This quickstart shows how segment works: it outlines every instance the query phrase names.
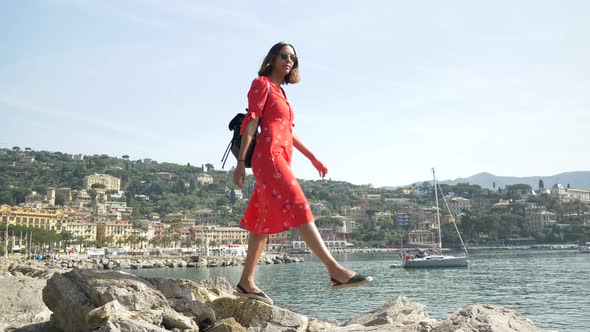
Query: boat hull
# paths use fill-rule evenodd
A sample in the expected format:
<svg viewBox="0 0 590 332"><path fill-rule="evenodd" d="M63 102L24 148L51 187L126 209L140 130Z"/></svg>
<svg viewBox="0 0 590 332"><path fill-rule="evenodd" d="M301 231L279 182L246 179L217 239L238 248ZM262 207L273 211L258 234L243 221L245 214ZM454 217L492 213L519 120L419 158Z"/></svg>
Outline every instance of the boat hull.
<svg viewBox="0 0 590 332"><path fill-rule="evenodd" d="M415 258L403 262L402 267L407 268L420 268L443 267L467 267L468 263L466 257L445 256L437 255L433 255L422 258Z"/></svg>

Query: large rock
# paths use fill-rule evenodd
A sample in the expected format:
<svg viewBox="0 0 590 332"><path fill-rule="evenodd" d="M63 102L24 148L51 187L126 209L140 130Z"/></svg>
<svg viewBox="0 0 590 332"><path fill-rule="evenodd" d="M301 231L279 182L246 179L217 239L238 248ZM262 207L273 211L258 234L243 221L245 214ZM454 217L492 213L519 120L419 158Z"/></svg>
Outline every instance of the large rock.
<svg viewBox="0 0 590 332"><path fill-rule="evenodd" d="M473 305L467 305L458 311L449 316L435 325L432 332L470 331L501 332L507 331L524 332L534 332L541 331L529 320L521 315L516 311L499 306L488 304L475 304Z"/></svg>
<svg viewBox="0 0 590 332"><path fill-rule="evenodd" d="M190 300L197 300L203 302L210 302L222 297L233 297L233 289L226 278L215 277L200 283L197 283L189 280L166 278L152 278L148 279L157 289L163 293L166 298L174 298L178 299L183 298Z"/></svg>
<svg viewBox="0 0 590 332"><path fill-rule="evenodd" d="M224 297L216 300L211 303L218 319L223 319L232 317L241 325L249 329L249 331L265 331L272 332L277 331L302 332L307 330L308 322L308 318L285 309L263 303L259 301L239 298L235 299Z"/></svg>
<svg viewBox="0 0 590 332"><path fill-rule="evenodd" d="M40 325L50 319L51 312L43 302L41 294L42 288L46 285L46 280L24 276L15 277L6 273L0 276L0 331L9 331L14 329L32 325Z"/></svg>
<svg viewBox="0 0 590 332"><path fill-rule="evenodd" d="M154 325L141 320L135 320L119 318L113 321L110 321L104 325L100 328L95 331L98 332L167 332L168 330L158 327Z"/></svg>
<svg viewBox="0 0 590 332"><path fill-rule="evenodd" d="M86 331L90 329L86 321L86 315L96 307L84 292L75 282L61 274L55 274L47 282L47 284L42 293L43 301L53 313L51 316L53 322L56 327L67 332L70 331Z"/></svg>
<svg viewBox="0 0 590 332"><path fill-rule="evenodd" d="M216 323L211 329L207 330L207 332L247 332L247 329L245 328L241 325L233 318L226 318Z"/></svg>
<svg viewBox="0 0 590 332"><path fill-rule="evenodd" d="M397 297L384 304L383 306L365 314L356 317L346 323L345 325L352 325L354 324L366 326L389 325L393 327L403 327L418 323L422 321L428 321L430 320L424 305L413 302L405 297Z"/></svg>
<svg viewBox="0 0 590 332"><path fill-rule="evenodd" d="M108 272L104 273L93 271L75 269L63 274L55 274L48 282L43 291L43 300L49 308L54 313L52 317L57 327L65 331L86 331L97 326L88 324L88 315L93 310L115 301L126 310L134 313L138 318L156 326L163 326L167 328L192 329L198 329L196 323L189 318L178 313L171 308L167 299L146 280L127 273L117 272Z"/></svg>

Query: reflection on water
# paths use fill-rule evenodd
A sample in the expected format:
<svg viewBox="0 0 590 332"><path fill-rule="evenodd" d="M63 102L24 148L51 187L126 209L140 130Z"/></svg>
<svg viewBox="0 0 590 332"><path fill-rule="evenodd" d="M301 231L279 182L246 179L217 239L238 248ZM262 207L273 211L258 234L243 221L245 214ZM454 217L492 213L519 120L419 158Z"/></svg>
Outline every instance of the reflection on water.
<svg viewBox="0 0 590 332"><path fill-rule="evenodd" d="M430 316L439 319L467 304L478 303L491 303L517 310L542 328L564 331L587 331L590 326L590 277L590 254L582 254L572 250L510 250L476 251L471 254L469 267L444 269L410 269L390 268L400 260L396 253L338 254L336 258L350 268L375 277L375 281L369 286L336 290L329 289L329 276L319 261L314 256L307 256L304 263L259 266L256 277L258 285L280 306L308 316L331 321L343 322L361 313L367 312L398 296L405 296L412 300L426 305ZM134 270L129 271L138 275L183 278L198 281L217 276L225 277L234 284L240 278L241 266L225 268Z"/></svg>

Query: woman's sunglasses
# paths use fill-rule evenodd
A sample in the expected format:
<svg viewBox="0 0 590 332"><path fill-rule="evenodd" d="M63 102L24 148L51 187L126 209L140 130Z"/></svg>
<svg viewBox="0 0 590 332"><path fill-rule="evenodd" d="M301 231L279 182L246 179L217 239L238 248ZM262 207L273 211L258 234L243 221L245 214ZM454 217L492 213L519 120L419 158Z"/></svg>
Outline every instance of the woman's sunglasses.
<svg viewBox="0 0 590 332"><path fill-rule="evenodd" d="M282 60L286 60L290 58L290 60L294 63L296 63L298 59L296 55L292 55L284 53L280 53L280 56Z"/></svg>

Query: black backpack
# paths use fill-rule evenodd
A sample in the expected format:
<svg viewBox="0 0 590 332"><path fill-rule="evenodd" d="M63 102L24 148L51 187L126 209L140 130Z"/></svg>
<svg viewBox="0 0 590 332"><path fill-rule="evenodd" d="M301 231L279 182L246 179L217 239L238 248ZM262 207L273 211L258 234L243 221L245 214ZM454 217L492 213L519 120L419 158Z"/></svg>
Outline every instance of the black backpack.
<svg viewBox="0 0 590 332"><path fill-rule="evenodd" d="M229 130L233 131L233 135L222 157L221 161L223 162L222 169L223 169L227 160L230 151L237 160L241 146L242 136L240 132L241 125L245 116L247 115L248 109L246 109L246 113L239 113L235 116L231 120L228 125ZM258 131L257 129L253 136L252 141L246 154L244 162L246 168L251 168L251 163L253 151L255 146L258 135ZM270 93L270 83L268 83L267 88L267 100ZM266 101L262 108L265 109Z"/></svg>

